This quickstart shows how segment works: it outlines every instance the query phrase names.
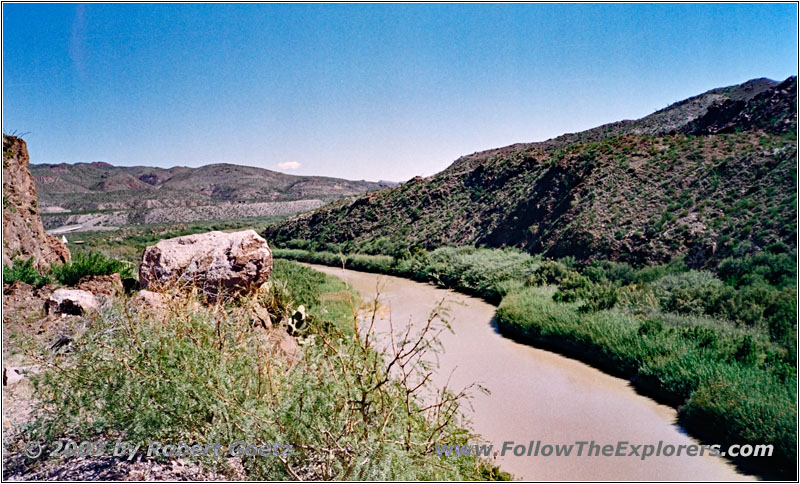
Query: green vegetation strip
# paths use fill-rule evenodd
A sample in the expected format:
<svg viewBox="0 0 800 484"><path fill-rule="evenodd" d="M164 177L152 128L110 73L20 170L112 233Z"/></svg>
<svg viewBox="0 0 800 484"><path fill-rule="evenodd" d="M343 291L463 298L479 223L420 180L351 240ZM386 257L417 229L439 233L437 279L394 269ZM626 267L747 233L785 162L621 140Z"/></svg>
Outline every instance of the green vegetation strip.
<svg viewBox="0 0 800 484"><path fill-rule="evenodd" d="M500 329L511 337L559 351L595 365L611 373L632 379L638 389L678 408L683 427L709 442L725 444L775 444L775 457L757 463L759 470L785 478L794 476L797 438L796 257L778 245L756 256L723 260L715 273L690 270L679 260L667 265L636 268L624 263L598 262L582 265L569 258L554 262L513 250L479 249L473 247L441 248L430 252L418 251L403 258L358 254L340 254L289 249L274 249L276 257L395 275L449 287L499 303L497 318Z"/></svg>

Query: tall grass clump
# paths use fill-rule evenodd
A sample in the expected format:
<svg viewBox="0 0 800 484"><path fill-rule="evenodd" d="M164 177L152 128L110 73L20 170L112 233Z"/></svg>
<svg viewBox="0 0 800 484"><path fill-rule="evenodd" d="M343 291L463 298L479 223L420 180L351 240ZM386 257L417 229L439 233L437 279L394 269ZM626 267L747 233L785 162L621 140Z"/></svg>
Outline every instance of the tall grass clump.
<svg viewBox="0 0 800 484"><path fill-rule="evenodd" d="M781 361L783 350L762 333L745 328L740 329L703 317L690 318L672 314L652 314L645 318L617 309L588 312L583 310L580 302L561 303L554 301L555 286L528 287L504 298L497 312L497 321L502 331L516 338L544 346L594 364L613 374L631 378L640 390L681 408L680 419L690 431L711 441L724 444L775 444L776 452L769 465L781 475L791 475L796 457L796 372Z"/></svg>
<svg viewBox="0 0 800 484"><path fill-rule="evenodd" d="M81 253L75 254L71 261L63 264L54 265L51 269L50 273L54 279L63 284L68 285L75 285L83 276L104 275L110 275L118 272L122 278L134 277L134 266L126 262L113 258L107 256L99 252L90 252L85 254Z"/></svg>

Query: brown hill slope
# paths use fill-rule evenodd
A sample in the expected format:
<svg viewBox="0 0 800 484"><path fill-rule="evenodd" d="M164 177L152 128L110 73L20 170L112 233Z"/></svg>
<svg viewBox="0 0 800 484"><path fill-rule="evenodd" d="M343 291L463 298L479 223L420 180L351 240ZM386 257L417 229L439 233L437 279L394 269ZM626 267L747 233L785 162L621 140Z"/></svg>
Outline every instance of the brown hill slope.
<svg viewBox="0 0 800 484"><path fill-rule="evenodd" d="M376 190L388 185L373 182L355 181L325 177L294 176L260 168L228 164L215 164L194 168L185 167L159 168L142 166L120 167L101 162L88 163L31 165L31 171L35 178L42 207L59 207L71 211L79 211L209 205L219 202L256 202L291 201L312 199L329 200Z"/></svg>
<svg viewBox="0 0 800 484"><path fill-rule="evenodd" d="M128 225L176 223L204 220L238 219L248 217L277 217L290 215L320 207L330 200L376 190L393 184L348 180L325 177L294 176L260 168L227 164L214 164L197 168L175 167L166 169L142 166L130 167L118 167L102 162L30 165L38 187L45 228L61 232L105 230Z"/></svg>
<svg viewBox="0 0 800 484"><path fill-rule="evenodd" d="M447 245L483 244L494 247L513 246L552 256L600 257L638 262L665 261L678 254L687 254L690 263L703 266L709 259L733 253L750 253L775 242L796 248L796 162L797 132L796 77L779 84L769 80L754 80L740 85L719 89L682 101L640 120L620 122L538 143L520 144L463 157L441 173L429 178L416 178L398 188L376 192L359 198L336 201L320 209L266 228L266 238L290 246L293 239L306 239L318 245L335 244L346 245L345 250L388 251Z"/></svg>

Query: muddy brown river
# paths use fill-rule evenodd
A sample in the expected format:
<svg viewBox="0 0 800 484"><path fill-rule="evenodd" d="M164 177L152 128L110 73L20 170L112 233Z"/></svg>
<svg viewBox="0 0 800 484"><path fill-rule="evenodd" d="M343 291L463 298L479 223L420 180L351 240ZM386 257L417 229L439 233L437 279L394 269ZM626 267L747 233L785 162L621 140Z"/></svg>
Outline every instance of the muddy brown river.
<svg viewBox="0 0 800 484"><path fill-rule="evenodd" d="M434 383L442 386L449 380L449 388L460 389L477 382L490 390L489 395L474 391L471 406L464 406L464 412L472 422L473 430L500 451L507 440L529 447L531 441L539 441L541 446L592 442L601 446L625 441L630 445L679 446L700 445L676 424L677 414L675 410L636 393L627 380L611 376L583 363L554 353L518 343L502 336L492 322L496 308L479 299L400 278L310 264L314 269L341 278L358 291L365 299L375 300L376 287L380 286L378 331L386 331L390 316L395 330L405 325L424 322L437 302L446 299L454 334L442 333L441 339L444 350L439 356L440 367ZM510 448L504 456L497 456L495 463L518 479L535 480L722 480L753 480L753 476L743 475L724 458L707 455L652 456L642 460L640 456L608 457L601 455L587 456L589 444L585 444L582 457L576 456L577 445L570 456L515 456Z"/></svg>

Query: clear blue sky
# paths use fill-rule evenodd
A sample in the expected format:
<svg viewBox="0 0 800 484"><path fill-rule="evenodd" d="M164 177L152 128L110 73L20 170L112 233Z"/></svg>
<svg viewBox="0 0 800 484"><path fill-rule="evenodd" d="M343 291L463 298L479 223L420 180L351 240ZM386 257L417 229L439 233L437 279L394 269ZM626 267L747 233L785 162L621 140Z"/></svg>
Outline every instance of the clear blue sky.
<svg viewBox="0 0 800 484"><path fill-rule="evenodd" d="M25 132L33 163L103 160L118 165L197 166L221 161L269 168L297 166L293 173L339 176L354 179L403 180L440 171L461 155L518 142L536 141L622 119L638 118L693 94L759 77L781 80L797 73L797 7L793 4L464 4L184 4L3 4L3 131Z"/></svg>

